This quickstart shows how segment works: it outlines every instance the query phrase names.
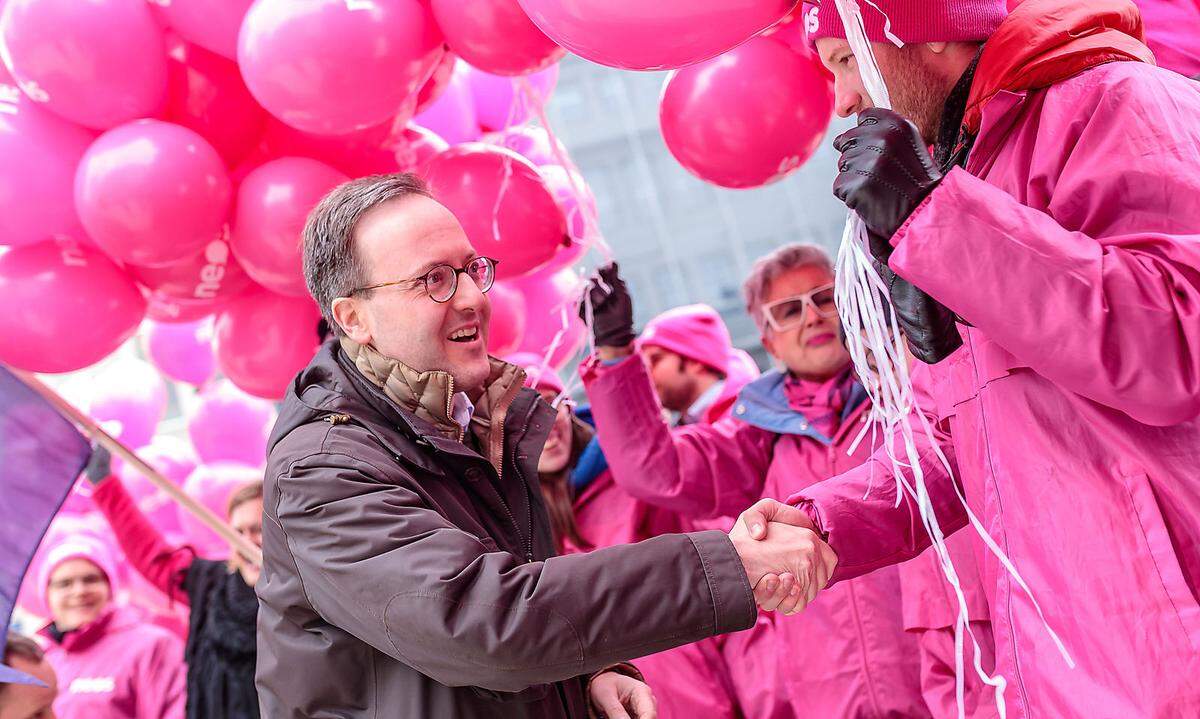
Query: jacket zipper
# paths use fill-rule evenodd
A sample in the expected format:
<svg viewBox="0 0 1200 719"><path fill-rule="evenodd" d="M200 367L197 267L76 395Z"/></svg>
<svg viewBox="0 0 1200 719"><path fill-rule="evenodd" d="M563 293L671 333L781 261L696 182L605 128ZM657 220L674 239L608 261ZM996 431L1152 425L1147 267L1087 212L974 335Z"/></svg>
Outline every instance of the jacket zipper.
<svg viewBox="0 0 1200 719"><path fill-rule="evenodd" d="M525 492L527 508L527 532L523 537L526 554L525 555L526 563L531 563L534 561L532 549L533 522L532 515L532 499L529 495L529 486L519 466L515 457L513 459L513 466L518 478L521 482ZM512 524L516 527L515 518ZM509 512L510 518L512 517L511 511ZM505 506L507 510L507 504Z"/></svg>

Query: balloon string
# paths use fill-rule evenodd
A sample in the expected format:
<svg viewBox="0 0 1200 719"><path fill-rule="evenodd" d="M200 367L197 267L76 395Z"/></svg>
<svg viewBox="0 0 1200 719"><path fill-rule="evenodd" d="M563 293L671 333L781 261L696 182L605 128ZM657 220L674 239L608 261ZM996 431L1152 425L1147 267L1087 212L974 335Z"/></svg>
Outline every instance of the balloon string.
<svg viewBox="0 0 1200 719"><path fill-rule="evenodd" d="M441 51L422 74L421 80L415 87L401 102L394 117L388 134L381 144L380 149L393 151L398 148L405 129L414 116L419 96L422 90L432 79L448 51L444 44Z"/></svg>

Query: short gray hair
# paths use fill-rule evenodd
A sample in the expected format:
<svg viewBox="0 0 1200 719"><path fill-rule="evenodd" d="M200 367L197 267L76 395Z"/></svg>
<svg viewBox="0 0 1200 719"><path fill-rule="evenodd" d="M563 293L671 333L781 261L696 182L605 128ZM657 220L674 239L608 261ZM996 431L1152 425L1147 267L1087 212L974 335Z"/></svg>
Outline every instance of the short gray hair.
<svg viewBox="0 0 1200 719"><path fill-rule="evenodd" d="M835 274L831 258L823 248L809 244L797 243L782 247L758 259L754 264L748 277L743 285L743 290L747 311L761 331L765 325L761 310L772 282L785 272L806 267L817 267L825 270L831 275Z"/></svg>
<svg viewBox="0 0 1200 719"><path fill-rule="evenodd" d="M332 316L332 301L346 296L363 284L363 269L357 255L354 236L357 223L366 212L387 201L414 195L432 197L428 185L418 176L409 172L366 176L341 184L328 193L310 213L303 231L303 269L307 287L334 335L339 337L345 334Z"/></svg>

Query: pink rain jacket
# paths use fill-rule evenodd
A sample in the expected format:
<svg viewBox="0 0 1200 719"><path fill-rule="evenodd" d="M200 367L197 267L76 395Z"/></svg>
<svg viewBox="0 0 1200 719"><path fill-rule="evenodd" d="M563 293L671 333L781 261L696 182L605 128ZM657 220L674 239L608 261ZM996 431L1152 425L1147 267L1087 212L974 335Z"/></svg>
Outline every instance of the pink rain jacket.
<svg viewBox="0 0 1200 719"><path fill-rule="evenodd" d="M57 674L59 695L53 706L58 719L183 719L185 703L185 670L182 640L165 629L143 621L139 613L130 608L111 608L93 622L65 635L61 643L55 641L47 628L40 633L45 640L47 658Z"/></svg>
<svg viewBox="0 0 1200 719"><path fill-rule="evenodd" d="M1078 667L1069 670L1025 595L989 552L980 558L994 629L998 669L1008 680L1009 717L1200 717L1200 613L1196 592L1200 570L1200 184L1200 84L1142 62L1110 62L1077 73L1042 90L1000 91L982 106L980 132L965 170L953 169L896 236L891 268L963 317L964 348L940 364L914 372L914 382L971 506L1029 584ZM793 496L816 517L840 558L834 581L844 581L905 560L929 544L910 503L895 509L894 483L878 481L891 470L879 454L870 463ZM922 459L930 492L947 531L967 522L952 482L923 442ZM1047 22L1114 2L1067 4L1059 14L1040 13L1030 32L1080 37L1094 48L1104 38L1098 33L1065 33ZM1039 37L1013 44L1029 48Z"/></svg>
<svg viewBox="0 0 1200 719"><path fill-rule="evenodd" d="M812 437L802 415L789 410L790 420L805 425L794 434L777 434L730 417L710 426L694 425L671 431L664 422L648 375L642 362L630 360L605 368L592 361L582 371L602 446L616 482L633 497L692 517L735 516L762 496L784 496L864 462L869 453L865 441L853 457L845 452L862 425L866 407L861 404L843 420L841 430L829 445ZM762 618L753 629L724 638L725 655L737 696L747 717L929 717L921 697L916 636L902 631L899 572L895 568L845 583L822 594L803 614L786 618ZM734 417L747 411L743 399L734 406ZM770 374L757 382L771 381Z"/></svg>

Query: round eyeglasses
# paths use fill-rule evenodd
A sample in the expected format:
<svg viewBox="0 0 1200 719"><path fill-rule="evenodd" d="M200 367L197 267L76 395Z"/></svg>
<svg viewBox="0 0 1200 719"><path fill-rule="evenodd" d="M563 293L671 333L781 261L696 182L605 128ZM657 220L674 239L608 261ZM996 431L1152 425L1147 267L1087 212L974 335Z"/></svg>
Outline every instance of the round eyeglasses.
<svg viewBox="0 0 1200 719"><path fill-rule="evenodd" d="M421 276L416 278L376 284L355 289L348 296L371 290L392 286L403 285L416 288L422 286L431 299L439 304L449 302L457 292L459 274L465 274L473 281L481 292L486 293L492 288L495 280L495 268L499 261L486 257L477 257L462 267L455 268L447 264L437 265Z"/></svg>

